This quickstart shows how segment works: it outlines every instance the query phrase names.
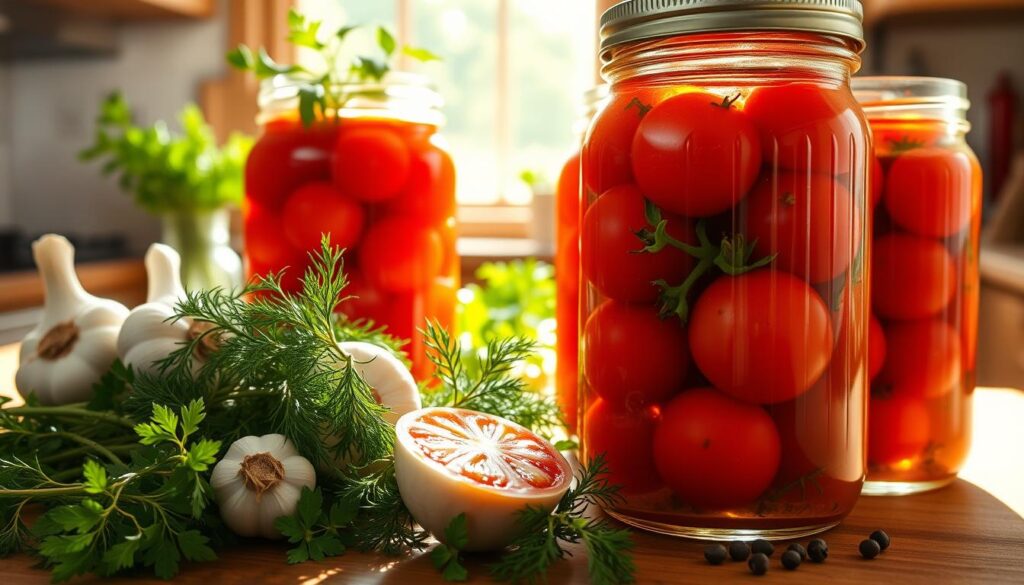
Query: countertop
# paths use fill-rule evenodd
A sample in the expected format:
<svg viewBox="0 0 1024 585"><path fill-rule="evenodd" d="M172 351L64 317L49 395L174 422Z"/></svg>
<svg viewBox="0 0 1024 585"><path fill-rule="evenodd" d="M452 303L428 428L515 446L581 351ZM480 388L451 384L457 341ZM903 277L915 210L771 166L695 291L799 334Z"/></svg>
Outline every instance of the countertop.
<svg viewBox="0 0 1024 585"><path fill-rule="evenodd" d="M840 526L822 535L830 544L830 557L824 565L805 563L793 574L780 568L777 551L764 582L852 584L884 582L903 583L1024 583L1024 457L1019 449L1024 442L1024 392L1010 389L980 388L975 393L975 430L973 450L958 482L932 493L901 497L862 497L850 516ZM283 544L255 542L222 552L218 561L187 566L174 582L210 584L293 583L442 583L424 553L397 558L353 553L316 563L286 565ZM753 578L742 562L713 567L702 560L703 544L639 532L634 534L638 583L744 583ZM34 560L22 555L0 561L0 583L6 585L48 583L48 573L32 568ZM893 546L874 561L862 560L857 553L857 544L876 528L885 528L893 538ZM547 583L586 583L586 557L577 553L550 572ZM16 345L0 346L0 393L11 394L17 359ZM468 564L473 582L487 582L487 558L473 558ZM126 583L162 582L132 577L120 581ZM80 583L100 583L99 579L80 579Z"/></svg>

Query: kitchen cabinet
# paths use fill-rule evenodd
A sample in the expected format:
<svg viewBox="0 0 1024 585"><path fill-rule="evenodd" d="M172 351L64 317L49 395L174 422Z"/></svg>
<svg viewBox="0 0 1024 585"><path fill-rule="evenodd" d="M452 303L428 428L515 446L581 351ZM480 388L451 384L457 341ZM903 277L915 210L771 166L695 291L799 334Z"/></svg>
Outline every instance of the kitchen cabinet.
<svg viewBox="0 0 1024 585"><path fill-rule="evenodd" d="M51 5L69 14L106 20L129 21L192 18L205 18L214 14L215 0L39 0L35 3Z"/></svg>

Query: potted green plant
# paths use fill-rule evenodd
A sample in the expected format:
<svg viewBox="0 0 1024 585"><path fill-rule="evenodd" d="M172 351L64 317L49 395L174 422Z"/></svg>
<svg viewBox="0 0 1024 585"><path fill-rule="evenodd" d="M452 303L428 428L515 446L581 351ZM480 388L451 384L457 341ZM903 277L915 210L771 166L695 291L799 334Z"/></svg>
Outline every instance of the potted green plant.
<svg viewBox="0 0 1024 585"><path fill-rule="evenodd" d="M117 174L120 187L133 195L141 208L161 218L163 223L163 242L175 248L181 255L181 275L185 289L194 290L238 286L242 280L241 259L229 246L229 210L241 202L244 188L244 164L253 140L241 134L234 134L220 147L198 107L191 104L186 106L179 116L181 134L172 133L163 120L146 127L135 126L131 109L121 94L114 92L101 105L94 144L79 153L82 161L102 160L104 175Z"/></svg>

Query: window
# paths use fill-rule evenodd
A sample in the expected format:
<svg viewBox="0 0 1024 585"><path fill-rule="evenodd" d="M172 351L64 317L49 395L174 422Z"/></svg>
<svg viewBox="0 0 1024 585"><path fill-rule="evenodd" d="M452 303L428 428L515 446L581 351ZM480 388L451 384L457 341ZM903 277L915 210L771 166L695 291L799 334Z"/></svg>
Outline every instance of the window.
<svg viewBox="0 0 1024 585"><path fill-rule="evenodd" d="M393 27L401 43L426 47L445 58L442 64L424 64L424 72L434 80L446 102L447 125L444 130L458 169L458 200L463 205L528 204L533 194L518 178L524 170L535 171L553 183L564 160L577 141L573 130L584 91L594 84L594 0L422 0L296 0L300 11L334 25L345 23L382 23ZM367 33L355 43L372 43L372 37Z"/></svg>

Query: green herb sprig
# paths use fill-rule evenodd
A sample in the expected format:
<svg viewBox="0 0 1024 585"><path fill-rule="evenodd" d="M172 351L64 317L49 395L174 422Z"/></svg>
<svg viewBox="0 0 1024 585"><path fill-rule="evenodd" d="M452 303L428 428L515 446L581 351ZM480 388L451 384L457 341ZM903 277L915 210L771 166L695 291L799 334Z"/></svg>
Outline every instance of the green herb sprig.
<svg viewBox="0 0 1024 585"><path fill-rule="evenodd" d="M78 153L81 161L103 160L103 175L117 174L120 189L133 193L137 204L148 212L156 214L171 211L190 211L213 210L227 205L240 203L243 195L243 175L245 162L253 142L251 138L238 133L232 134L223 146L218 147L213 131L207 124L199 108L194 105L187 105L180 114L181 134L172 133L165 122L159 121L148 127L135 126L131 109L120 93L116 92L105 98L96 121L95 143Z"/></svg>
<svg viewBox="0 0 1024 585"><path fill-rule="evenodd" d="M599 585L611 585L635 582L635 568L630 554L633 544L628 530L615 527L604 518L587 516L588 507L613 506L621 501L618 488L607 482L607 467L602 457L598 456L577 475L576 485L565 494L552 514L536 507L528 507L519 514L518 522L523 532L498 562L491 567L492 576L501 581L534 583L542 580L552 563L570 554L565 548L566 544L582 543L587 554L590 582Z"/></svg>
<svg viewBox="0 0 1024 585"><path fill-rule="evenodd" d="M136 446L131 462L102 464L89 457L78 472L79 481L68 482L47 471L39 459L29 460L15 456L0 459L0 500L4 528L0 537L3 553L33 549L51 569L55 583L90 571L106 577L133 566L149 566L158 577L168 578L176 574L181 558L193 561L213 560L216 556L209 544L210 538L204 534L204 515L211 493L206 474L220 449L220 442L196 437L206 413L202 401L194 401L177 412L155 404L150 421L134 426L141 447ZM50 507L29 529L24 513L34 503Z"/></svg>
<svg viewBox="0 0 1024 585"><path fill-rule="evenodd" d="M322 21L309 19L295 10L290 10L288 18L289 32L288 41L296 46L312 50L320 56L320 67L312 69L296 64L282 64L275 61L263 47L255 50L243 44L228 52L227 61L240 70L253 72L259 80L285 74L297 82L300 114L303 125L309 126L318 119L326 119L330 112L338 113L348 99L343 85L357 83L380 83L393 68L394 60L401 54L422 62L439 60L438 56L426 49L407 46L399 47L392 33L384 26L376 26L377 53L368 55L346 56L346 41L359 26L343 26L333 31L324 31Z"/></svg>

